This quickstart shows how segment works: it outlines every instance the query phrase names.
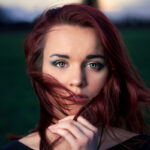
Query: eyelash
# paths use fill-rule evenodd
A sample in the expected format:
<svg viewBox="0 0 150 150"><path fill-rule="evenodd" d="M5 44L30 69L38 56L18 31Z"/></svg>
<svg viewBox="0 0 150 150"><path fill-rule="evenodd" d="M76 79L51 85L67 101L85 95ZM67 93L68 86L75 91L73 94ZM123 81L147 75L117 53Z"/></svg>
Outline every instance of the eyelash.
<svg viewBox="0 0 150 150"><path fill-rule="evenodd" d="M94 68L92 67L94 70L99 71L104 68L104 64L103 64L99 62L91 62L93 63L89 63L89 65L94 65L92 64L96 65Z"/></svg>
<svg viewBox="0 0 150 150"><path fill-rule="evenodd" d="M63 67L57 66L58 64L63 63L67 64L67 62L58 60L57 60L55 61L54 61L51 63L52 65L60 68L65 68Z"/></svg>
<svg viewBox="0 0 150 150"><path fill-rule="evenodd" d="M97 66L91 67L93 70L99 71L104 68L104 64L103 64L99 62L91 62L93 63L88 63L88 65L93 65L93 64ZM65 68L65 66L60 66L61 62L62 63L65 65L69 64L68 63L64 61L57 60L50 63L52 64L52 65L61 69L61 68ZM84 64L84 66L85 66L85 65Z"/></svg>

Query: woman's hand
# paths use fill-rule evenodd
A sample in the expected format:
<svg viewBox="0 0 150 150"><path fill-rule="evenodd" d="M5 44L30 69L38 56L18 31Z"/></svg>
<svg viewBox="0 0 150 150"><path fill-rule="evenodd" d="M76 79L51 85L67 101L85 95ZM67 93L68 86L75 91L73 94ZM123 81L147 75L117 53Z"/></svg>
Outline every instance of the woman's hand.
<svg viewBox="0 0 150 150"><path fill-rule="evenodd" d="M80 115L77 120L78 121L75 121L73 120L74 116L69 116L63 119L58 121L58 123L49 127L50 131L53 133L57 134L61 136L70 144L71 148L71 150L95 150L97 149L98 137L98 129L95 127L90 123L82 117Z"/></svg>

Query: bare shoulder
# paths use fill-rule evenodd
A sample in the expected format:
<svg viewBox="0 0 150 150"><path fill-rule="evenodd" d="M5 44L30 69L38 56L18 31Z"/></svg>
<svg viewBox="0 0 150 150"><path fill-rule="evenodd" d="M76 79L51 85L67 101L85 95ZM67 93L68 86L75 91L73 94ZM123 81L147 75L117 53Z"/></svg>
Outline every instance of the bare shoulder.
<svg viewBox="0 0 150 150"><path fill-rule="evenodd" d="M39 134L38 133L38 132L34 133L33 133L26 136L20 139L19 142L25 145L30 148L35 150L39 150L40 138Z"/></svg>

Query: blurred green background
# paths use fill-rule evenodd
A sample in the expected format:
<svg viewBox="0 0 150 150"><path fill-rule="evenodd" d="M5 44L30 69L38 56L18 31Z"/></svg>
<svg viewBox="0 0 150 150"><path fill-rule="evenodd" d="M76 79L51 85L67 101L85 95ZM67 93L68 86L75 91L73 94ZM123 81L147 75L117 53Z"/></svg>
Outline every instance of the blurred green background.
<svg viewBox="0 0 150 150"><path fill-rule="evenodd" d="M31 129L35 127L38 120L39 113L39 109L38 102L36 98L35 94L31 86L29 78L26 74L25 61L23 50L23 42L27 32L1 32L0 37L0 46L1 50L0 54L1 86L0 85L1 90L0 106L1 106L0 111L0 146L8 142L6 136L8 133L12 133L20 135L26 134ZM150 87L150 66L149 68L150 62L150 28L121 28L120 32L125 42L128 52L134 63L139 73L143 79L147 87ZM145 117L148 123L150 128L150 122L148 117Z"/></svg>

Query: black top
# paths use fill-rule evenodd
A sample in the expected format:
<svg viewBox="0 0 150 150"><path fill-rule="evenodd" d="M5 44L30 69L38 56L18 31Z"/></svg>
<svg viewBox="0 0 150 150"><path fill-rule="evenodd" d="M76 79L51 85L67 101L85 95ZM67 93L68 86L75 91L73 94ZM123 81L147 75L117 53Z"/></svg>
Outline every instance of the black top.
<svg viewBox="0 0 150 150"><path fill-rule="evenodd" d="M14 141L13 141L1 147L0 146L0 150L34 150L30 148L20 142L16 140Z"/></svg>
<svg viewBox="0 0 150 150"><path fill-rule="evenodd" d="M135 136L125 141L120 144L118 144L106 150L150 150L150 135L138 135L136 136ZM7 144L0 148L0 150L34 150L30 148L20 142L16 140L14 141L13 141L8 144ZM143 143L140 143L141 142Z"/></svg>

